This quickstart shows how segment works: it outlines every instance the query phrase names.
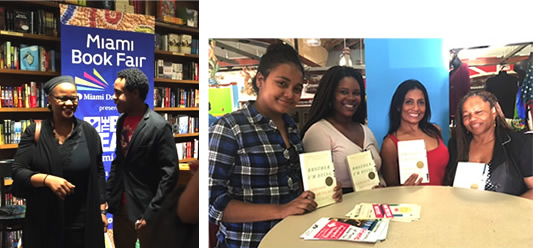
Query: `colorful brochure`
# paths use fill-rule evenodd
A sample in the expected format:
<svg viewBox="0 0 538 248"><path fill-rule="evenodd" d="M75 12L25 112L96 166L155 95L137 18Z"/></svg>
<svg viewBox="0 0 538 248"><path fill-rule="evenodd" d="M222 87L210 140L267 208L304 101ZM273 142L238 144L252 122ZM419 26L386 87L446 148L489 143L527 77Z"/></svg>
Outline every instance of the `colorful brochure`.
<svg viewBox="0 0 538 248"><path fill-rule="evenodd" d="M315 195L315 200L318 205L318 208L335 203L333 198L334 192L334 188L337 182L336 181L331 150L317 152L305 153L300 154L300 161L304 190L311 190Z"/></svg>
<svg viewBox="0 0 538 248"><path fill-rule="evenodd" d="M380 181L374 161L372 157L371 151L368 150L363 152L358 153L347 156L348 167L353 184L354 191L369 190L378 185Z"/></svg>
<svg viewBox="0 0 538 248"><path fill-rule="evenodd" d="M388 232L389 220L377 219L362 219L340 218L334 218L324 217L320 219L299 237L308 240L336 240L374 243L380 240L385 240Z"/></svg>
<svg viewBox="0 0 538 248"><path fill-rule="evenodd" d="M417 173L419 176L423 178L422 182L426 183L430 182L427 158L427 153L424 140L420 139L421 140L398 141L398 154L399 164L400 180L400 184L404 184L404 183L413 173Z"/></svg>
<svg viewBox="0 0 538 248"><path fill-rule="evenodd" d="M458 187L475 189L484 190L485 184L487 177L488 168L486 164L482 163L464 162L458 162L454 180L453 185L454 187Z"/></svg>
<svg viewBox="0 0 538 248"><path fill-rule="evenodd" d="M346 214L347 217L354 219L390 219L396 221L404 222L408 222L415 221L420 219L421 206L416 204L389 204L367 203L361 203L356 205L351 211Z"/></svg>

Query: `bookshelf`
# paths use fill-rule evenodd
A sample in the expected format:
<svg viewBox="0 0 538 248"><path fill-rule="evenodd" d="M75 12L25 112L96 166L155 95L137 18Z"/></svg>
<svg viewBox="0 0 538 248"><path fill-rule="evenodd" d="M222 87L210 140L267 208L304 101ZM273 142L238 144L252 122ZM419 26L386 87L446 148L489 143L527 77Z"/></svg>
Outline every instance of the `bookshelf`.
<svg viewBox="0 0 538 248"><path fill-rule="evenodd" d="M11 67L7 67L7 54L2 53L0 71L0 80L2 104L0 111L0 124L2 124L2 141L0 145L0 159L8 159L13 157L18 147L17 139L12 139L6 144L3 136L10 131L4 129L4 125L8 122L12 123L27 120L44 119L48 117L50 113L46 107L45 101L37 100L37 105L32 106L28 96L32 90L30 82L34 82L36 86L41 85L51 78L60 75L61 66L59 56L60 48L59 25L49 22L50 26L36 20L40 16L45 18L46 14L50 14L53 20L59 18L59 4L56 2L34 1L2 1L0 4L4 14L3 26L0 27L0 44L4 52L8 43L14 50L17 49L17 53L13 55L13 59L17 56L17 61L10 60L10 62L18 62ZM40 64L45 62L39 59L42 55L46 55L46 68L40 68L36 71L28 70L24 70L22 63L19 59L25 45L28 46L36 46L44 51L39 51L39 57L35 57L34 63ZM26 32L14 29L18 24L8 24L8 12L14 13L16 9L27 13L31 13L34 17L33 22L29 21L31 28ZM15 95L6 95L5 91L13 93L17 90L17 97L22 100L16 103ZM28 123L21 126L20 132L22 133ZM9 104L6 99L11 99L14 101ZM39 88L36 93L39 94Z"/></svg>
<svg viewBox="0 0 538 248"><path fill-rule="evenodd" d="M155 31L156 37L156 48L154 54L155 55L156 69L154 81L154 86L156 91L156 100L154 110L162 115L168 120L174 128L174 137L177 143L191 143L189 146L192 150L189 158L181 157L179 163L188 163L196 160L194 157L194 145L197 141L199 136L198 128L199 108L197 104L196 92L191 100L190 94L183 103L181 90L188 92L195 92L199 90L199 84L197 66L199 62L199 54L198 49L191 49L198 46L193 40L199 40L199 32L198 28L189 26L163 22L156 13ZM190 51L182 51L178 48L179 52L169 47L170 41L167 37L171 34L180 36L180 42L185 35L192 40ZM165 74L171 70L164 69L165 65L159 66L158 62L160 59L162 63L175 64L182 64L181 77L174 68L175 75ZM198 1L175 1L176 8L186 8L199 10L199 5ZM189 121L189 130L187 133L179 132L181 124L178 124L179 117L183 117L188 115ZM168 100L168 106L162 102ZM191 128L191 119L195 127ZM163 36L167 36L165 41L163 43ZM196 66L191 67L195 62ZM178 156L181 156L181 152L179 152ZM182 148L177 146L178 150ZM175 97L175 100L170 99Z"/></svg>

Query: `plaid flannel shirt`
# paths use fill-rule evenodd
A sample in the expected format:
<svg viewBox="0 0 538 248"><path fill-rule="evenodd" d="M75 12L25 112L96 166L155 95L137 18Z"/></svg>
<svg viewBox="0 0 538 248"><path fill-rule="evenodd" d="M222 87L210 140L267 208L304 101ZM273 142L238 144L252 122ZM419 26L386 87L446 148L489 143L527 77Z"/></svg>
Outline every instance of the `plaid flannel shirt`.
<svg viewBox="0 0 538 248"><path fill-rule="evenodd" d="M300 165L298 159L290 158L290 154L295 158L303 149L297 127L289 115L283 114L289 138L289 142L296 152L295 154L286 149L285 144L274 122L257 112L251 101L243 108L222 117L209 128L209 215L210 221L220 225L217 235L219 247L257 247L259 243L267 232L281 220L277 220L243 223L233 223L221 222L224 210L231 199L249 203L272 204L285 204L298 197L302 188L301 183Z"/></svg>

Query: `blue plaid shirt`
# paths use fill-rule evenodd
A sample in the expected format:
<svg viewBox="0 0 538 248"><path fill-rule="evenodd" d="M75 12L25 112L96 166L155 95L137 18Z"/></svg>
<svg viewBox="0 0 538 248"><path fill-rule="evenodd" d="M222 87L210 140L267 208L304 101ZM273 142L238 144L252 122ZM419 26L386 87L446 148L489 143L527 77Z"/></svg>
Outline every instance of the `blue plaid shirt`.
<svg viewBox="0 0 538 248"><path fill-rule="evenodd" d="M262 239L269 230L281 220L277 220L243 223L235 223L221 222L224 210L231 199L249 203L272 204L286 204L300 195L301 175L298 159L292 163L289 163L290 154L274 122L257 112L252 102L248 102L243 108L219 118L209 129L209 215L210 221L219 225L219 230L217 234L218 247L257 247ZM298 154L304 150L298 133L297 127L289 115L285 114L283 117L286 125L290 143Z"/></svg>

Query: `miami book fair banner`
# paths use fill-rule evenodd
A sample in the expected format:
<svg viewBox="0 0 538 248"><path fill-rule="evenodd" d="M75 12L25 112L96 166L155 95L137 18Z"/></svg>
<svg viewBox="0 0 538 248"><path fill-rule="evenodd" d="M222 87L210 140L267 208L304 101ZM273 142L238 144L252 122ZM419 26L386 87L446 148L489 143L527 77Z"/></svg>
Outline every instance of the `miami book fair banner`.
<svg viewBox="0 0 538 248"><path fill-rule="evenodd" d="M61 69L62 75L70 75L75 79L79 100L76 116L92 124L101 137L103 149L103 159L106 177L108 179L111 163L115 157L116 139L116 125L119 115L113 99L114 91L114 82L117 77L117 71L128 68L139 68L147 75L150 87L145 102L153 109L154 65L154 39L155 17L136 14L124 13L116 11L60 4L61 36ZM113 223L110 214L108 223Z"/></svg>

